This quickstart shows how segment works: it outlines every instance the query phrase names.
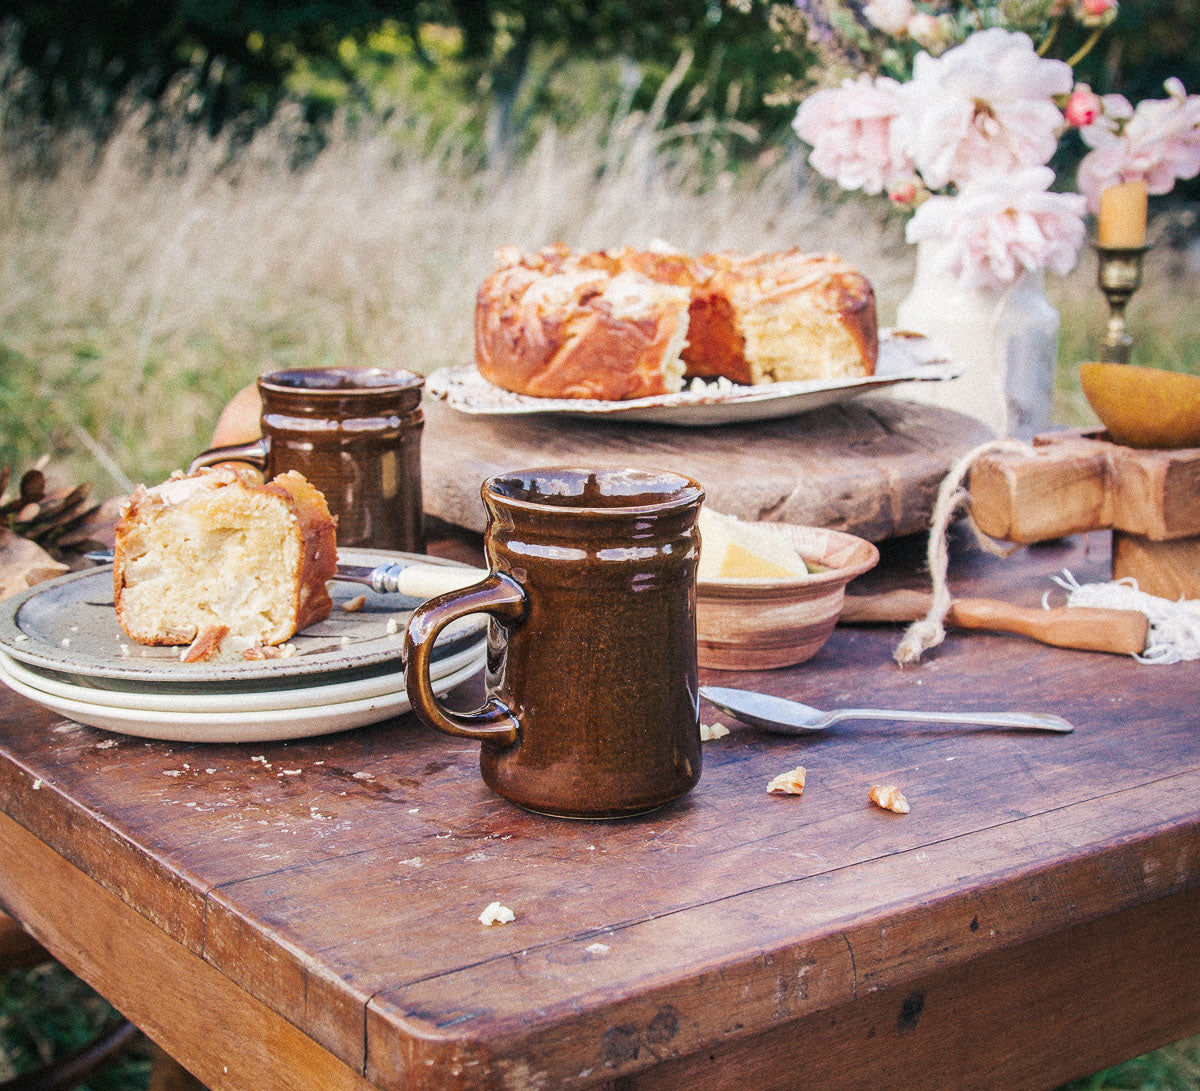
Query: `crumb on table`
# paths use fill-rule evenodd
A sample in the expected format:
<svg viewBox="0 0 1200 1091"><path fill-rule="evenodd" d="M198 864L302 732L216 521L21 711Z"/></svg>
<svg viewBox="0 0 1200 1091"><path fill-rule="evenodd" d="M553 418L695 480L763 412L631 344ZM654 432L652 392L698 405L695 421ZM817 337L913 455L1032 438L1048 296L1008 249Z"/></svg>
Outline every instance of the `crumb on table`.
<svg viewBox="0 0 1200 1091"><path fill-rule="evenodd" d="M869 789L868 796L871 801L881 808L899 814L910 814L910 807L905 797L895 785L874 785Z"/></svg>
<svg viewBox="0 0 1200 1091"><path fill-rule="evenodd" d="M802 765L793 769L778 775L771 780L767 787L767 792L773 794L782 794L801 795L804 791L806 780L806 769Z"/></svg>

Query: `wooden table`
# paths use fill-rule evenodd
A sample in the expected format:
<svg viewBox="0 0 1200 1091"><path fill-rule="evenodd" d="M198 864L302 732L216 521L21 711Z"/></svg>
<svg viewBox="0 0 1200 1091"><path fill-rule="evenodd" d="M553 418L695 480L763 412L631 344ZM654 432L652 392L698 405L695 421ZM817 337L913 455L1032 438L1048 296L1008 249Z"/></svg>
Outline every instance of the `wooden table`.
<svg viewBox="0 0 1200 1091"><path fill-rule="evenodd" d="M74 726L6 692L0 703L0 900L47 946L213 1088L330 1090L371 1087L623 1088L1044 1087L1200 1030L1200 664L1148 667L1127 659L1052 649L1013 637L955 633L925 664L900 672L889 660L895 629L840 629L814 661L797 669L706 678L800 697L812 703L1055 710L1078 724L1069 737L861 722L803 742L741 729L705 747L705 774L692 797L652 815L616 823L578 823L527 815L488 793L477 776L475 747L425 731L408 719L304 743L194 747L145 742ZM1045 545L1005 561L960 554L953 576L956 589L1037 603L1049 573L1067 565L1084 581L1108 570L1107 543ZM800 763L809 770L803 798L766 796L767 779ZM901 785L913 812L900 817L867 804L871 783ZM516 923L485 929L475 918L494 898L515 909ZM887 547L893 569L914 572L912 542Z"/></svg>

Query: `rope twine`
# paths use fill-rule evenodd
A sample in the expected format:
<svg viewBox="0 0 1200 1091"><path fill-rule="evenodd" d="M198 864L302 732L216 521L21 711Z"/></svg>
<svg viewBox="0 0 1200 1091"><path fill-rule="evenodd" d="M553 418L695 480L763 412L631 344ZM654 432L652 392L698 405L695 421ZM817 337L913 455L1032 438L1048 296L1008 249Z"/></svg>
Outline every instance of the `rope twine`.
<svg viewBox="0 0 1200 1091"><path fill-rule="evenodd" d="M1018 440L1002 439L989 441L970 450L955 462L940 485L932 514L927 553L927 562L932 580L932 602L925 617L911 624L893 653L894 660L902 666L919 661L924 652L941 644L946 636L944 623L953 603L947 577L949 554L947 540L948 527L960 507L969 497L963 483L976 460L986 454L1019 454L1033 456L1035 452L1031 445ZM969 524L977 540L985 550L999 556L1008 556L1021 547L1004 545L983 534L971 518Z"/></svg>

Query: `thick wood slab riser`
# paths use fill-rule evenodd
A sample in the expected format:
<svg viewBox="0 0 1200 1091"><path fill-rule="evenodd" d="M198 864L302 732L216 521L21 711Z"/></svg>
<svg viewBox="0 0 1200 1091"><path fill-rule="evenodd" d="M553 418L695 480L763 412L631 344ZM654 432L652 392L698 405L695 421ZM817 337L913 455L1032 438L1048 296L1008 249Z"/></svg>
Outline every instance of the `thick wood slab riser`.
<svg viewBox="0 0 1200 1091"><path fill-rule="evenodd" d="M712 508L747 519L783 521L842 530L875 541L926 530L940 481L957 457L990 435L980 422L946 410L876 395L783 420L709 428L689 428L523 417L491 418L465 415L435 400L427 404L423 451L424 499L426 512L455 526L482 532L486 520L479 493L481 483L493 474L524 468L557 465L657 468L687 474L702 483Z"/></svg>

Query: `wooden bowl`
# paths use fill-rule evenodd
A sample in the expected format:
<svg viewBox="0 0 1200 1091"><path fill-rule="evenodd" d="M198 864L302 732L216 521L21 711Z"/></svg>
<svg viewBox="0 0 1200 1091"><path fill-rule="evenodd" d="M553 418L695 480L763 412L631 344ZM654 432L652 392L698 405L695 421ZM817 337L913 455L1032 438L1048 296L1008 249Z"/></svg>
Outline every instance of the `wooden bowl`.
<svg viewBox="0 0 1200 1091"><path fill-rule="evenodd" d="M1175 449L1200 446L1200 376L1145 367L1110 363L1083 363L1080 367L1081 385L1086 398L1114 441L1135 448Z"/></svg>
<svg viewBox="0 0 1200 1091"><path fill-rule="evenodd" d="M787 579L726 579L702 582L697 585L697 613L699 666L723 670L769 669L793 665L812 658L832 633L842 610L846 583L875 566L880 556L873 543L846 533L794 524L773 523L806 560L827 567L828 571Z"/></svg>

